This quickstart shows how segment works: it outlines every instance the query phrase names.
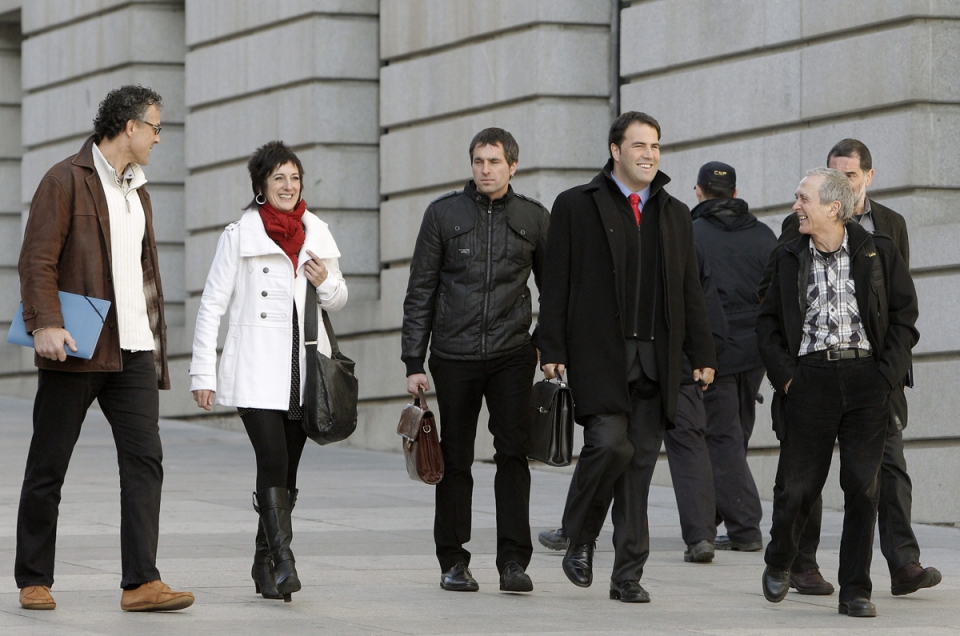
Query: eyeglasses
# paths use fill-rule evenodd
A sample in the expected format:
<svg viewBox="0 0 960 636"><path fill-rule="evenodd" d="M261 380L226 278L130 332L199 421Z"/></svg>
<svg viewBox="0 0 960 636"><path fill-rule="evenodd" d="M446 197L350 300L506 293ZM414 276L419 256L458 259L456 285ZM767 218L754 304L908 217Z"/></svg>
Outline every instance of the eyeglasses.
<svg viewBox="0 0 960 636"><path fill-rule="evenodd" d="M139 121L153 128L156 135L159 135L163 127L159 124L154 124L150 122L140 119Z"/></svg>

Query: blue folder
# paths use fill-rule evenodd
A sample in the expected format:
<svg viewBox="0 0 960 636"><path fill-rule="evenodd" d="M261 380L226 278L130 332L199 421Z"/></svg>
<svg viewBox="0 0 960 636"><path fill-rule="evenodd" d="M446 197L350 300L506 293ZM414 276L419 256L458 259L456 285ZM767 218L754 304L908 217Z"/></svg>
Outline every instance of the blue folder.
<svg viewBox="0 0 960 636"><path fill-rule="evenodd" d="M58 294L61 306L61 311L64 321L64 327L75 341L78 351L74 352L65 344L66 355L86 359L92 359L106 317L111 304L110 301L82 295L59 291ZM9 330L7 342L23 346L34 347L34 337L26 331L23 317L23 306L21 302Z"/></svg>

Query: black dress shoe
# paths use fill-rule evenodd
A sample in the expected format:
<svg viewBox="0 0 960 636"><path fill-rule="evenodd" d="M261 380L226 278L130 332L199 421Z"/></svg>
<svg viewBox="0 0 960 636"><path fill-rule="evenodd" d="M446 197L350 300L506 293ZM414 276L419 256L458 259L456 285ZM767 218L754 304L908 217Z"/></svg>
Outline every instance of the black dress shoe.
<svg viewBox="0 0 960 636"><path fill-rule="evenodd" d="M592 584L593 574L592 569L595 543L593 542L582 544L570 544L562 561L562 567L565 574L572 583L580 587L588 587Z"/></svg>
<svg viewBox="0 0 960 636"><path fill-rule="evenodd" d="M549 549L555 551L566 550L567 546L567 538L562 528L554 530L544 530L539 533L538 537L540 544Z"/></svg>
<svg viewBox="0 0 960 636"><path fill-rule="evenodd" d="M500 576L500 590L510 592L529 592L533 590L533 586L531 578L525 573L524 568L516 562L511 561L507 563L503 571Z"/></svg>
<svg viewBox="0 0 960 636"><path fill-rule="evenodd" d="M636 581L627 580L618 583L611 581L609 594L611 600L619 600L626 603L646 603L650 602L650 597L646 590Z"/></svg>
<svg viewBox="0 0 960 636"><path fill-rule="evenodd" d="M762 578L762 587L764 596L767 601L775 603L781 602L786 595L789 589L790 577L788 570L780 570L767 565L764 571Z"/></svg>
<svg viewBox="0 0 960 636"><path fill-rule="evenodd" d="M718 535L713 542L715 550L726 550L748 552L755 552L760 550L764 547L762 541L748 542L740 542L731 540L728 535Z"/></svg>
<svg viewBox="0 0 960 636"><path fill-rule="evenodd" d="M854 598L844 602L840 602L838 608L839 613L854 617L876 617L876 609L875 605L865 598Z"/></svg>
<svg viewBox="0 0 960 636"><path fill-rule="evenodd" d="M468 568L465 563L459 562L450 569L442 574L440 585L441 589L449 591L478 591L479 585Z"/></svg>

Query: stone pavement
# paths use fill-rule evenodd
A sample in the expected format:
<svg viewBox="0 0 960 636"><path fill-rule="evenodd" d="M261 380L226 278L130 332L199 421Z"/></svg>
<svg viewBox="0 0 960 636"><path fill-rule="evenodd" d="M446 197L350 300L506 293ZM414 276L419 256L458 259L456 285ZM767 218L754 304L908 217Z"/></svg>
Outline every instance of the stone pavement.
<svg viewBox="0 0 960 636"><path fill-rule="evenodd" d="M560 555L537 545L529 570L536 587L531 595L499 593L494 557L496 539L491 464L476 465L472 571L481 585L479 594L441 592L432 543L432 488L407 479L400 455L308 445L301 465L299 502L294 515L294 547L304 588L290 604L259 598L249 577L256 517L249 504L254 481L254 454L244 434L173 421L161 422L166 471L158 564L165 581L176 589L192 589L198 600L191 609L171 614L128 614L119 610L118 482L114 447L108 425L98 412L91 412L73 458L61 505L55 595L59 607L50 613L20 609L13 572L17 504L30 429L31 402L0 397L0 634L5 636L202 634L257 635L280 634L632 634L769 635L870 633L874 636L960 634L960 530L917 525L925 564L939 566L945 577L940 586L906 597L891 597L885 565L877 547L874 558L876 619L853 619L837 614L837 597L802 597L792 593L778 606L765 602L760 591L762 554L718 553L713 564L684 564L673 491L655 487L651 494L652 553L642 582L654 598L650 605L629 605L607 600L607 574L613 562L608 526L598 544L595 586L582 590L567 582L560 568ZM558 523L569 476L555 471L534 470L531 515L534 532ZM820 560L829 579L835 582L841 514L827 512Z"/></svg>

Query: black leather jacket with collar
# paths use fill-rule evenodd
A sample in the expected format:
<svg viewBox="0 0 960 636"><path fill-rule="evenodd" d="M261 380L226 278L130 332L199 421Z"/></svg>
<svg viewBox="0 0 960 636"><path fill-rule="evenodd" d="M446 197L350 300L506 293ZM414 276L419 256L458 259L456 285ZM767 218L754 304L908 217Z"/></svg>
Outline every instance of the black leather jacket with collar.
<svg viewBox="0 0 960 636"><path fill-rule="evenodd" d="M471 180L462 191L451 192L431 202L424 215L413 256L404 306L401 344L408 375L422 373L428 345L432 354L442 358L458 360L487 360L507 354L529 343L532 318L532 302L528 281L531 270L539 290L550 214L539 202L515 193L511 187L503 197L492 201L478 191Z"/></svg>

